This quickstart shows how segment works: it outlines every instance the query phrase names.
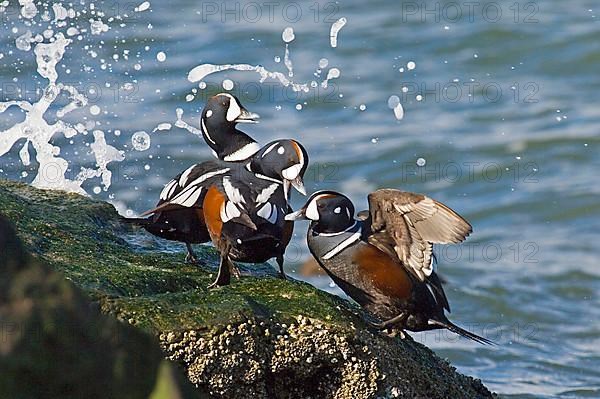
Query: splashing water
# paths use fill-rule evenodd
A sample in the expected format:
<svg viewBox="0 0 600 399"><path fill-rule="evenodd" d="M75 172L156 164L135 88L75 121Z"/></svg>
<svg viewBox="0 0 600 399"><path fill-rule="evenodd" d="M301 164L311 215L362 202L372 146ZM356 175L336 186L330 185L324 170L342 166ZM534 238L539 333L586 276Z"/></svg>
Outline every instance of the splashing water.
<svg viewBox="0 0 600 399"><path fill-rule="evenodd" d="M330 45L333 49L337 47L337 39L339 31L346 25L347 21L346 17L342 17L332 24L330 31Z"/></svg>
<svg viewBox="0 0 600 399"><path fill-rule="evenodd" d="M268 79L272 79L278 81L285 87L291 87L293 91L308 93L312 88L314 89L319 86L310 82L300 83L295 82L291 79L294 75L293 66L289 49L289 45L295 38L294 30L290 27L286 27L282 34L282 39L285 43L284 64L287 70L287 74L276 71L269 71L265 67L258 65L253 65L241 63L237 64L213 64L207 63L196 66L188 73L188 80L193 83L202 82L208 76L215 73L228 70L257 72L260 76L259 82L262 83ZM337 68L332 68L328 71L327 78L321 82L321 87L327 88L330 80L338 78L342 72ZM318 63L319 69L324 68L329 64L325 58L321 58Z"/></svg>
<svg viewBox="0 0 600 399"><path fill-rule="evenodd" d="M177 107L176 112L176 117L177 119L174 126L184 129L188 130L189 132L198 136L202 137L202 133L201 130L194 127L190 125L182 119L183 117L183 109Z"/></svg>
<svg viewBox="0 0 600 399"><path fill-rule="evenodd" d="M15 123L7 129L0 131L0 157L5 156L20 140L26 140L18 152L22 164L26 167L31 165L30 145L35 152L35 159L38 164L37 171L31 184L37 188L56 189L83 194L87 194L81 185L90 178L100 178L105 191L111 186L112 173L108 168L109 163L124 161L124 153L107 143L103 131L95 129L92 133L94 141L88 144L95 161L95 167L82 167L73 178L67 177L71 163L61 156L61 148L53 143L59 134L68 139L87 134L87 129L93 128L96 122L90 121L73 125L60 119L71 112L89 105L87 97L75 87L58 82L57 64L63 59L67 48L73 41L64 35L71 36L79 33L78 29L71 26L67 28L65 19L78 17L73 9L67 10L61 3L50 6L55 17L52 21L48 9L40 14L34 2L29 0L21 0L21 17L25 19L24 25L34 28L38 23L32 20L39 15L45 27L43 34L33 34L30 29L15 39L15 45L20 51L28 52L33 48L38 74L49 82L36 101L18 100L11 100L0 102L0 114L12 107L20 109L24 115L24 120ZM100 34L109 30L98 15L98 20L90 19L90 34ZM55 112L56 121L51 122L52 112L47 112L60 106ZM26 177L29 173L22 171L21 176ZM63 106L64 98L69 101ZM60 32L63 27L66 32ZM73 139L68 142L73 145Z"/></svg>

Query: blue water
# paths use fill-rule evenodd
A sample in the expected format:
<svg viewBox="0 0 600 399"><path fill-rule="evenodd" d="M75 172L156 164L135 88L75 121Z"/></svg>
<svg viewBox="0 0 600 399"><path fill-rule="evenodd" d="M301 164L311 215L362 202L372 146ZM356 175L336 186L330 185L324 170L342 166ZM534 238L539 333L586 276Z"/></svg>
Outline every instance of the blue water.
<svg viewBox="0 0 600 399"><path fill-rule="evenodd" d="M57 67L59 81L72 83L85 92L102 113L91 115L89 106L66 115L65 121L89 123L105 132L109 143L125 152L126 160L112 165L112 186L94 197L113 201L123 211L141 212L153 205L163 184L188 165L211 157L202 140L180 128L151 133L160 122L175 123L175 108L183 108L185 121L198 127L198 115L207 96L223 90L220 82L230 78L235 84L233 91L249 109L262 115L261 123L244 129L263 143L281 137L295 137L308 148L312 165L305 179L309 191L328 188L346 192L360 208L366 205L366 194L379 187L390 187L425 193L451 206L471 222L475 231L464 245L438 249L439 271L446 279L453 321L499 342L499 347L485 347L442 333L414 334L415 338L435 349L463 372L481 378L486 385L506 397L600 397L600 269L597 264L600 223L600 188L595 179L600 166L600 79L600 9L595 1L545 2L482 2L471 7L461 2L394 2L372 1L273 3L271 10L261 2L236 3L206 2L153 0L149 10L135 14L132 3L95 2L95 10L104 10L110 30L102 35L80 34ZM329 88L301 96L272 82L257 84L257 74L229 71L207 77L208 89L199 90L192 102L185 99L198 86L187 81L187 72L200 63L249 63L284 72L282 30L293 26L295 39L290 45L295 81L310 81L321 57L342 72ZM47 22L27 27L12 8L2 13L0 44L1 101L22 97L35 100L47 82L37 74L33 53L15 49L15 38L29 29L39 34L51 24ZM73 145L59 135L54 141L75 172L89 163L89 136L79 136ZM35 174L36 162L25 168L18 160L19 144L0 160L1 176L30 182ZM302 244L306 226L299 223L286 265L293 272L310 256ZM150 133L151 147L143 152L132 149L131 134L139 129ZM329 28L341 16L349 22L339 33L337 49L329 46ZM406 115L397 121L387 103L391 95L399 96ZM23 117L12 109L2 114L0 129L5 129ZM309 279L319 287L337 292L325 277ZM86 27L90 13L76 18L72 23ZM92 179L83 184L90 194L100 181ZM128 15L109 23L108 15ZM167 55L163 63L156 59L160 51ZM411 60L417 65L410 71L406 66ZM294 208L303 202L296 194ZM88 4L75 6L92 12Z"/></svg>

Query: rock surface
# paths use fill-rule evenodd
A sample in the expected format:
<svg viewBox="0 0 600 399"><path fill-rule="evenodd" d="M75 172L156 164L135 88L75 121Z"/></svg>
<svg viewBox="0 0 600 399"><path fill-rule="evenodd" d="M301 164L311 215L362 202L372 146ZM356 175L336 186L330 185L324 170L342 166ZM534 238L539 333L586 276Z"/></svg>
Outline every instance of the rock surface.
<svg viewBox="0 0 600 399"><path fill-rule="evenodd" d="M81 290L106 314L112 315L124 323L116 323L112 317L102 316L105 321L145 338L147 332L157 337L165 356L179 364L200 395L207 393L214 397L351 398L397 397L404 398L484 398L493 396L479 381L457 373L453 367L422 345L411 340L390 337L368 329L356 307L344 300L318 290L306 283L280 280L271 276L271 266L251 266L252 275L233 281L232 285L210 291L205 288L213 280L218 256L209 247L200 247L198 253L208 266L199 267L183 264L183 254L171 250L179 247L160 241L123 223L111 205L72 194L38 190L22 184L0 180L0 212L16 227L19 237L38 261L47 264L53 271L39 277L40 281L61 285L67 283L57 272ZM148 374L156 375L156 361L150 361L157 348L149 338L141 347L139 343L123 345L122 350L137 353L150 370ZM13 287L16 280L11 266L2 266L0 288ZM89 364L102 361L103 352L91 351L80 355ZM91 321L82 316L73 320L84 326ZM115 388L126 389L119 380L110 378ZM40 307L39 318L50 311ZM131 370L127 369L122 376L132 378Z"/></svg>

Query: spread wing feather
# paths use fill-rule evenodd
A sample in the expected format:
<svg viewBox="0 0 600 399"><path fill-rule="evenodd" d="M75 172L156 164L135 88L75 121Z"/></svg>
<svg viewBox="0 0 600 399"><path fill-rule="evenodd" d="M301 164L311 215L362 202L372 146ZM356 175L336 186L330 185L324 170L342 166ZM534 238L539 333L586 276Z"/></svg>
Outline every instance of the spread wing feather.
<svg viewBox="0 0 600 399"><path fill-rule="evenodd" d="M432 272L433 244L445 244L462 242L472 231L471 225L463 218L447 206L424 195L390 189L380 189L368 195L372 234L368 238L369 242L390 255L395 257L412 273L423 282Z"/></svg>

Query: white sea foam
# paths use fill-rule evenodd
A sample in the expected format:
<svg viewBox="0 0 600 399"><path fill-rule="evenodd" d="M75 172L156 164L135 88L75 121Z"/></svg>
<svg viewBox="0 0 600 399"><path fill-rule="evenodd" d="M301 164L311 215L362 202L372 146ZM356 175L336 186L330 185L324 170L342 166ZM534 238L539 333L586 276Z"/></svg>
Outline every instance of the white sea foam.
<svg viewBox="0 0 600 399"><path fill-rule="evenodd" d="M61 148L54 143L59 134L70 140L79 134L86 135L88 129L93 129L96 123L91 120L73 125L61 119L70 112L88 106L88 99L73 86L58 82L57 64L62 60L67 48L73 42L56 29L48 27L42 33L34 35L28 30L18 37L15 44L22 51L29 52L34 44L33 50L38 74L48 81L46 88L41 92L37 101L11 100L0 102L0 113L4 113L10 107L20 108L24 115L23 120L0 132L0 157L8 153L18 142L25 141L18 153L23 166L31 166L30 147L34 150L38 167L31 185L39 188L56 189L86 194L81 185L88 179L99 177L105 190L110 187L112 174L107 168L110 163L123 161L124 156L123 152L108 144L101 130L93 130L94 143L88 144L95 159L95 167L82 167L74 177L67 177L67 172L73 173L69 162L61 156ZM68 10L58 2L51 7L54 14L54 21L47 10L42 13L40 19L46 23L60 27L66 27L65 18L75 18L75 13L72 9ZM20 0L22 17L33 20L38 14L37 7L31 0ZM108 26L101 21L90 20L93 35L108 31ZM70 27L66 31L70 37L79 33L78 28ZM48 110L57 108L55 118ZM23 171L20 176L27 177L28 173ZM60 106L66 98L67 104ZM70 70L66 67L65 74ZM19 30L15 27L15 34Z"/></svg>

